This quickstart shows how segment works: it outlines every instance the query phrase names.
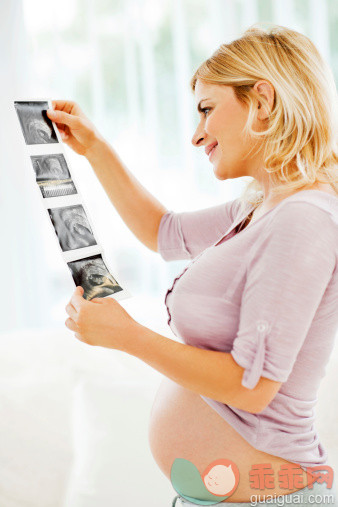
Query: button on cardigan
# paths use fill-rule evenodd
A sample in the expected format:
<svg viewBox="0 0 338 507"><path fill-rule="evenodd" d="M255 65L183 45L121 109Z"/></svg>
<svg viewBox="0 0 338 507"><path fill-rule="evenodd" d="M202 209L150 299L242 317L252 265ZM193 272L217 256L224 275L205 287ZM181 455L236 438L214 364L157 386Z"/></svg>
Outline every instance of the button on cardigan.
<svg viewBox="0 0 338 507"><path fill-rule="evenodd" d="M261 413L253 414L201 395L203 399L257 449L299 464L305 468L328 463L328 453L319 440L314 424L318 389L332 351L338 327L338 198L319 190L303 190L284 199L246 228L238 229L255 207L247 203L242 209L238 198L206 209L181 213L169 211L163 215L158 231L158 250L165 261L185 259L191 260L180 275L175 278L165 297L170 328L183 342L201 348L231 353L235 361L244 369L242 385L251 390L256 386L261 376L283 383L275 397Z"/></svg>

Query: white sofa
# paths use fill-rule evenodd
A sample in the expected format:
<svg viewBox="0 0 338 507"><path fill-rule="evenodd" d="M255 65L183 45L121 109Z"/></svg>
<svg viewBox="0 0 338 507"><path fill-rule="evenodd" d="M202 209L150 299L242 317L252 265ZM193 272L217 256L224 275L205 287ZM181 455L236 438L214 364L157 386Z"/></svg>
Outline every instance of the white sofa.
<svg viewBox="0 0 338 507"><path fill-rule="evenodd" d="M96 347L91 347L78 341L66 327L52 330L32 329L0 335L0 507L74 507L149 506L170 505L175 492L170 483L157 466L150 452L148 441L148 423L153 400L163 376L138 359L123 352ZM148 300L146 305L157 313L152 319L158 332L171 336L166 320L162 302ZM124 307L144 324L152 318L147 315L137 315L145 302L134 298L122 302Z"/></svg>

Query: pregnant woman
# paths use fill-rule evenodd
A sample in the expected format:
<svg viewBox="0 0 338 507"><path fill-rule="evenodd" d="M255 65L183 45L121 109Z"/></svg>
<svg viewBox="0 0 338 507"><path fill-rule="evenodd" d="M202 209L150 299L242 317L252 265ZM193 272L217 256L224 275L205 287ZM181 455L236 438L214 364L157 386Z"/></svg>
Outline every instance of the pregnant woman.
<svg viewBox="0 0 338 507"><path fill-rule="evenodd" d="M179 213L166 209L134 177L76 104L57 100L48 114L56 123L65 142L78 153L86 156L116 209L131 231L150 249L159 253L165 261L186 259L191 261L168 290L165 297L169 325L180 341L172 340L137 323L114 298L83 300L81 287L77 287L66 309L69 317L65 323L77 338L89 344L114 348L135 356L163 374L164 378L153 405L149 431L149 441L154 458L177 492L172 505L254 505L258 503L301 505L335 505L336 494L329 454L319 440L315 426L315 408L319 386L330 358L338 325L338 201L337 98L333 77L314 45L305 35L275 24L267 30L253 25L238 39L222 45L196 70L191 83L200 117L192 142L194 146L204 148L218 181L247 176L253 177L241 197L206 209Z"/></svg>

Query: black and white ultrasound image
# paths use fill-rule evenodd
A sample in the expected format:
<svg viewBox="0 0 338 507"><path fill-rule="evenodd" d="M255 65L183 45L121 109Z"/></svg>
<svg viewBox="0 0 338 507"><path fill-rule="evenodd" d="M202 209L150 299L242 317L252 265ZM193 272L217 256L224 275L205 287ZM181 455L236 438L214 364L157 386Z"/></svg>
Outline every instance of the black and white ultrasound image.
<svg viewBox="0 0 338 507"><path fill-rule="evenodd" d="M88 300L95 298L105 297L107 296L123 290L122 288L109 272L100 254L93 256L67 263L76 286L82 286L84 290L83 297Z"/></svg>
<svg viewBox="0 0 338 507"><path fill-rule="evenodd" d="M47 155L31 156L32 165L35 172L37 182L44 198L55 197L76 194L77 190L70 174L65 158L63 154L54 154L52 155Z"/></svg>
<svg viewBox="0 0 338 507"><path fill-rule="evenodd" d="M63 251L68 251L90 246L97 244L84 209L82 205L72 205L74 206L60 207L61 208L47 209L49 214L61 247Z"/></svg>
<svg viewBox="0 0 338 507"><path fill-rule="evenodd" d="M31 145L42 144L59 143L52 122L47 116L46 111L49 107L48 102L44 101L35 101L29 102L15 101L14 104L20 123L26 144Z"/></svg>

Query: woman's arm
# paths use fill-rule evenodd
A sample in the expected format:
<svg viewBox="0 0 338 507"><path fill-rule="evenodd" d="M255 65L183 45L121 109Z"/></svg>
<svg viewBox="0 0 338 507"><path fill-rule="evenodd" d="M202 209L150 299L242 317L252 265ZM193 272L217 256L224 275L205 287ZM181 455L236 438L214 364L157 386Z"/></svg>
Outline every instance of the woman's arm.
<svg viewBox="0 0 338 507"><path fill-rule="evenodd" d="M279 390L281 383L261 377L255 389L249 389L241 385L244 368L237 364L230 353L219 351L206 350L178 342L157 333L135 321L114 298L101 298L88 301L83 298L83 288L77 287L71 299L66 308L69 317L66 322L66 326L73 331L78 339L90 345L116 349L137 357L158 371L178 384L199 394L243 410L253 413L258 413L268 405Z"/></svg>
<svg viewBox="0 0 338 507"><path fill-rule="evenodd" d="M116 152L102 136L76 103L68 101L52 101L54 110L48 110L47 115L57 124L63 141L77 153L85 156L93 168L106 193L122 219L139 240L152 250L157 252L157 241L159 225L163 215L167 210L152 194L143 187L122 162Z"/></svg>
<svg viewBox="0 0 338 507"><path fill-rule="evenodd" d="M269 404L277 393L282 383L261 377L255 389L247 389L241 385L244 368L238 365L230 353L219 351L207 350L181 343L161 335L144 326L140 326L138 330L134 335L132 340L127 340L125 352L138 358L178 384L201 395L251 413L259 413Z"/></svg>
<svg viewBox="0 0 338 507"><path fill-rule="evenodd" d="M150 249L157 252L157 239L159 226L162 216L167 210L136 178L126 167L112 147L105 140L98 140L86 154L86 157L89 162L115 208L125 223L138 239Z"/></svg>

